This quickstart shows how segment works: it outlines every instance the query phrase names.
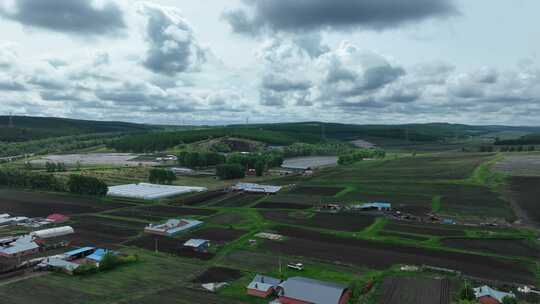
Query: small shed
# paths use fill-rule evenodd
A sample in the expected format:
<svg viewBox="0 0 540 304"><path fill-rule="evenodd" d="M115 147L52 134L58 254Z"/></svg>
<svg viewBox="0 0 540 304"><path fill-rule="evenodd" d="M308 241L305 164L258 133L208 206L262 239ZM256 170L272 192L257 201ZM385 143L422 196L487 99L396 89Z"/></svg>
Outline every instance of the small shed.
<svg viewBox="0 0 540 304"><path fill-rule="evenodd" d="M247 287L247 294L258 297L262 298L266 298L273 294L276 288L281 282L281 280L271 277L261 275L257 274Z"/></svg>
<svg viewBox="0 0 540 304"><path fill-rule="evenodd" d="M207 252L209 248L210 244L210 240L198 239L190 239L183 244L184 247L192 249L193 251L200 252Z"/></svg>

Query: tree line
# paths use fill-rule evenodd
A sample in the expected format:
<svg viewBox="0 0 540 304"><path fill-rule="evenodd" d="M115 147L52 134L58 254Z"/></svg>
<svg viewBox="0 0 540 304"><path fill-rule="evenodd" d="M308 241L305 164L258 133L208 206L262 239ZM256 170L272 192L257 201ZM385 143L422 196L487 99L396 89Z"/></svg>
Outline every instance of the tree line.
<svg viewBox="0 0 540 304"><path fill-rule="evenodd" d="M108 188L104 182L94 177L78 175L70 175L67 182L53 175L49 174L38 173L22 170L2 169L0 172L0 185L9 187L48 191L63 192L69 192L74 194L87 195L94 195L101 196L106 195Z"/></svg>
<svg viewBox="0 0 540 304"><path fill-rule="evenodd" d="M340 155L338 159L338 164L341 165L349 164L357 162L367 158L379 158L377 159L383 158L386 156L386 152L384 150L376 149L360 149L362 150L357 150L351 153Z"/></svg>

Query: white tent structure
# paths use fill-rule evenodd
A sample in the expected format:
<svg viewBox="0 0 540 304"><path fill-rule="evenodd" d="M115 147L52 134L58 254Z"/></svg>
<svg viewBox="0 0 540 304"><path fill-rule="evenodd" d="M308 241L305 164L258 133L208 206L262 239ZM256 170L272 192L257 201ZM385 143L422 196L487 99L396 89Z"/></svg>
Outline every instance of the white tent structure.
<svg viewBox="0 0 540 304"><path fill-rule="evenodd" d="M112 196L135 198L150 200L164 198L178 195L186 193L197 192L202 192L207 191L207 188L201 187L179 186L161 185L145 183L141 183L137 184L129 184L125 185L113 186L109 187L107 195Z"/></svg>

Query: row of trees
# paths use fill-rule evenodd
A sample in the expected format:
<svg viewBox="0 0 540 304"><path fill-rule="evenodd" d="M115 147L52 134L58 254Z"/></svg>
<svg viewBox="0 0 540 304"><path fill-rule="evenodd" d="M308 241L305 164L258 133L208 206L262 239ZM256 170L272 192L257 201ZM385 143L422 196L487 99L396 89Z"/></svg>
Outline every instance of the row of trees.
<svg viewBox="0 0 540 304"><path fill-rule="evenodd" d="M177 179L176 175L172 171L163 169L159 169L155 168L156 169L151 169L149 173L149 183L166 184L170 184Z"/></svg>
<svg viewBox="0 0 540 304"><path fill-rule="evenodd" d="M283 157L289 157L312 156L326 156L346 154L351 152L355 148L351 144L343 142L326 142L324 143L315 144L301 143L296 143L289 146L283 148Z"/></svg>
<svg viewBox="0 0 540 304"><path fill-rule="evenodd" d="M534 146L526 146L520 145L518 146L503 146L499 148L500 153L501 152L529 152L536 151L536 147ZM493 146L481 146L479 150L481 152L495 152L498 150Z"/></svg>
<svg viewBox="0 0 540 304"><path fill-rule="evenodd" d="M65 172L66 170L66 166L64 163L60 162L57 163L53 162L46 162L45 164L45 168L47 172Z"/></svg>
<svg viewBox="0 0 540 304"><path fill-rule="evenodd" d="M53 175L49 174L36 173L28 171L3 169L4 170L0 170L0 185L9 187L61 192L70 192L75 194L90 195L97 195L99 196L107 194L108 189L107 185L99 179L92 177L77 175L70 175L67 182Z"/></svg>
<svg viewBox="0 0 540 304"><path fill-rule="evenodd" d="M226 162L225 156L215 152L206 152L208 151L200 152L194 151L190 152L186 151L181 151L177 156L179 165L190 168L214 166L222 164Z"/></svg>
<svg viewBox="0 0 540 304"><path fill-rule="evenodd" d="M2 143L0 145L0 157L5 157L23 155L29 154L30 155L34 154L39 155L43 154L58 153L68 151L72 151L102 145L108 145L120 138L121 134L117 133L105 133L103 134L95 134L71 136L60 137L38 140L34 140L26 142Z"/></svg>
<svg viewBox="0 0 540 304"><path fill-rule="evenodd" d="M338 164L342 165L347 164L356 163L354 162L360 161L367 158L383 158L386 156L386 152L384 150L376 149L363 149L361 150L357 150L351 153L340 155L338 159Z"/></svg>
<svg viewBox="0 0 540 304"><path fill-rule="evenodd" d="M108 186L102 181L94 177L85 176L81 175L70 175L67 185L68 191L75 194L84 195L92 195L103 196L107 194L108 190Z"/></svg>
<svg viewBox="0 0 540 304"><path fill-rule="evenodd" d="M0 171L0 185L9 187L20 188L24 188L37 190L56 191L65 191L65 185L57 178L53 175L46 174L36 173L20 170L12 170L4 169Z"/></svg>

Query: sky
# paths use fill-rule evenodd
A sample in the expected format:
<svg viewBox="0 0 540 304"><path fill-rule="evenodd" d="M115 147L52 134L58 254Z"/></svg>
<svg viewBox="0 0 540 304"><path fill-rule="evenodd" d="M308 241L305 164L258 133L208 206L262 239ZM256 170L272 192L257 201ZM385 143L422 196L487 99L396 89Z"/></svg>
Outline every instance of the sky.
<svg viewBox="0 0 540 304"><path fill-rule="evenodd" d="M370 124L445 122L473 124L540 125L540 21L537 17L540 2L536 0L209 0L188 1L168 0L141 1L123 0L1 0L0 5L0 114L66 117L70 118L164 124L219 124L313 121Z"/></svg>

